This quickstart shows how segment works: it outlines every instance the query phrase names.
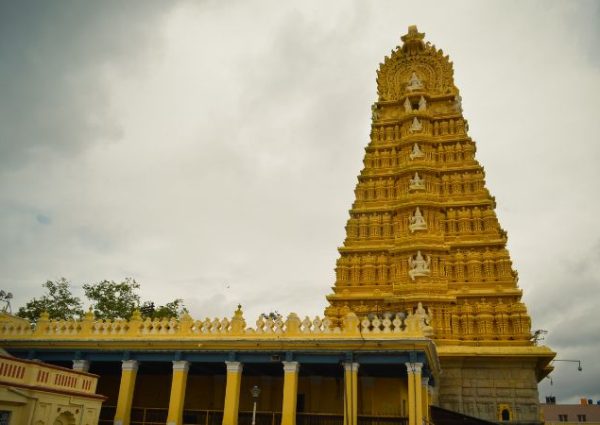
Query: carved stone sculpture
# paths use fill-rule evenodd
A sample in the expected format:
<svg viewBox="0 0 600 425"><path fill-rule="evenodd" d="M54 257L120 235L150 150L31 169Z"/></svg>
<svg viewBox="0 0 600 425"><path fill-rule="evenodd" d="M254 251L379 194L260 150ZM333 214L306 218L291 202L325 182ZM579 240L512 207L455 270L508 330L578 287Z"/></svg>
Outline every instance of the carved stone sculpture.
<svg viewBox="0 0 600 425"><path fill-rule="evenodd" d="M427 259L422 256L421 251L418 251L415 258L410 255L408 261L409 265L409 269L408 274L413 282L417 276L430 276L430 267L431 259L428 254Z"/></svg>
<svg viewBox="0 0 600 425"><path fill-rule="evenodd" d="M422 96L421 95L419 102L419 111L425 111L427 107L427 103L424 97Z"/></svg>
<svg viewBox="0 0 600 425"><path fill-rule="evenodd" d="M374 103L371 108L372 114L372 119L373 121L377 121L379 118L379 114L378 107L376 103Z"/></svg>
<svg viewBox="0 0 600 425"><path fill-rule="evenodd" d="M410 127L409 130L410 133L413 133L422 131L423 127L421 123L417 118L418 117L414 117Z"/></svg>
<svg viewBox="0 0 600 425"><path fill-rule="evenodd" d="M422 158L425 156L424 154L417 143L415 143L412 150L411 154L409 156L410 159L413 160L416 158Z"/></svg>
<svg viewBox="0 0 600 425"><path fill-rule="evenodd" d="M409 230L413 233L418 230L426 230L427 228L427 224L421 212L419 207L417 207L415 212L410 218Z"/></svg>
<svg viewBox="0 0 600 425"><path fill-rule="evenodd" d="M404 106L405 113L411 113L412 111L412 106L410 101L408 97L405 99Z"/></svg>
<svg viewBox="0 0 600 425"><path fill-rule="evenodd" d="M409 184L409 190L425 190L425 186L424 181L419 175L416 171L414 177L410 179Z"/></svg>
<svg viewBox="0 0 600 425"><path fill-rule="evenodd" d="M414 71L413 71L410 79L407 86L407 90L412 92L413 91L423 89L423 84Z"/></svg>

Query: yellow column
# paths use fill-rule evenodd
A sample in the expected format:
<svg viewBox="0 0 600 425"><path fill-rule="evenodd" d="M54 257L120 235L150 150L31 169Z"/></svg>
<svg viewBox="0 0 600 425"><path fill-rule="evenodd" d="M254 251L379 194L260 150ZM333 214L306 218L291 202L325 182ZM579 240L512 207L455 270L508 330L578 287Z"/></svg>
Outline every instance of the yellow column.
<svg viewBox="0 0 600 425"><path fill-rule="evenodd" d="M134 394L135 384L138 368L138 362L135 360L124 360L122 363L122 370L120 386L116 410L114 421L114 425L130 425L130 418L133 396Z"/></svg>
<svg viewBox="0 0 600 425"><path fill-rule="evenodd" d="M357 395L358 385L358 373L359 363L353 362L344 363L344 381L345 385L344 402L344 425L357 425L357 410L358 399Z"/></svg>
<svg viewBox="0 0 600 425"><path fill-rule="evenodd" d="M187 379L190 362L186 361L173 361L173 369L172 382L169 406L167 421L167 425L181 425L182 421L185 398Z"/></svg>
<svg viewBox="0 0 600 425"><path fill-rule="evenodd" d="M423 363L406 363L406 370L408 377L408 425L423 425L423 400L421 388L423 384L421 380L421 368L423 367Z"/></svg>
<svg viewBox="0 0 600 425"><path fill-rule="evenodd" d="M425 423L429 423L429 406L430 402L429 397L429 387L428 385L429 381L429 377L422 377L422 403L423 419Z"/></svg>
<svg viewBox="0 0 600 425"><path fill-rule="evenodd" d="M281 425L296 425L296 420L297 396L298 381L299 363L294 361L283 361L284 375L283 393L282 416Z"/></svg>
<svg viewBox="0 0 600 425"><path fill-rule="evenodd" d="M423 423L422 393L422 381L421 377L422 363L412 363L413 367L414 375L414 386L415 396L414 400L415 412L415 425L422 425Z"/></svg>
<svg viewBox="0 0 600 425"><path fill-rule="evenodd" d="M239 362L231 361L226 361L227 372L223 419L222 425L237 425L238 421L239 401L243 364Z"/></svg>
<svg viewBox="0 0 600 425"><path fill-rule="evenodd" d="M408 425L416 425L415 393L415 389L414 372L413 363L406 363L407 372L407 376L408 390L407 389L408 397Z"/></svg>

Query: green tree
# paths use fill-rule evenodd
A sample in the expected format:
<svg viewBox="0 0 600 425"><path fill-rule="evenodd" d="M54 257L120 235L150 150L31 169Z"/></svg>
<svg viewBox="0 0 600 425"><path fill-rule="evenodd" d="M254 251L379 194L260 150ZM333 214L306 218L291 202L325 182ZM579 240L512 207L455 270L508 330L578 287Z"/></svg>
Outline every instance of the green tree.
<svg viewBox="0 0 600 425"><path fill-rule="evenodd" d="M66 320L81 317L83 314L83 306L80 298L73 296L70 286L70 282L63 277L55 281L48 280L42 286L48 292L39 298L34 298L23 307L19 308L17 315L33 322L37 321L40 316L44 311L48 312L50 318L55 319Z"/></svg>
<svg viewBox="0 0 600 425"><path fill-rule="evenodd" d="M187 311L183 304L183 299L175 299L175 300L166 304L162 306L155 307L154 302L150 301L144 302L140 308L141 313L143 318L158 319L168 319L174 317L179 317L183 312Z"/></svg>
<svg viewBox="0 0 600 425"><path fill-rule="evenodd" d="M130 319L133 312L140 304L140 296L135 292L141 287L133 278L125 278L122 282L118 283L113 281L104 280L95 284L83 284L85 296L92 302L92 306L95 316L100 319Z"/></svg>

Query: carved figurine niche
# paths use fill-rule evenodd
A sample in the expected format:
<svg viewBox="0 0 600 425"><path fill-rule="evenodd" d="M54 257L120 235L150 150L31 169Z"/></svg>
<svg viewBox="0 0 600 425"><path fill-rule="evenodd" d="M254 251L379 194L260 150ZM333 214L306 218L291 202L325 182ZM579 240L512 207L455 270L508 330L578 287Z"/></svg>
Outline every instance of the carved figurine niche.
<svg viewBox="0 0 600 425"><path fill-rule="evenodd" d="M427 230L427 224L424 217L421 212L419 207L417 207L413 215L410 217L409 230L413 233L418 230Z"/></svg>
<svg viewBox="0 0 600 425"><path fill-rule="evenodd" d="M407 97L403 105L404 107L405 113L410 113L413 111L411 102L410 101L408 97Z"/></svg>
<svg viewBox="0 0 600 425"><path fill-rule="evenodd" d="M415 173L414 177L410 179L409 184L409 191L425 190L425 184L423 179L419 176L418 172L415 172Z"/></svg>
<svg viewBox="0 0 600 425"><path fill-rule="evenodd" d="M426 259L422 256L421 251L418 251L415 258L410 255L408 260L409 268L408 273L412 281L415 281L415 278L421 276L429 276L431 272L430 270L431 258L428 254Z"/></svg>
<svg viewBox="0 0 600 425"><path fill-rule="evenodd" d="M424 88L423 84L416 74L417 73L413 71L411 77L408 82L406 89L411 92L416 90L420 90Z"/></svg>
<svg viewBox="0 0 600 425"><path fill-rule="evenodd" d="M421 132L423 129L423 127L421 123L417 118L418 117L414 117L410 127L409 130L410 134L411 133Z"/></svg>
<svg viewBox="0 0 600 425"><path fill-rule="evenodd" d="M423 158L425 155L417 143L415 143L412 150L411 154L409 156L410 159L413 160L417 158Z"/></svg>

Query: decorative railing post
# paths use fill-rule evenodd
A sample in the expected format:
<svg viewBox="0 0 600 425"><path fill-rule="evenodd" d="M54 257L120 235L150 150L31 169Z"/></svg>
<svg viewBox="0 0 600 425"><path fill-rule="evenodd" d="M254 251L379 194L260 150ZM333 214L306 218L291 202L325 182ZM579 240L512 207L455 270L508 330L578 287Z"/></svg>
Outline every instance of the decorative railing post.
<svg viewBox="0 0 600 425"><path fill-rule="evenodd" d="M140 310L136 309L135 309L132 314L131 318L127 324L128 324L127 334L130 335L138 335L140 332L143 322L142 323L142 318Z"/></svg>
<svg viewBox="0 0 600 425"><path fill-rule="evenodd" d="M47 311L43 311L45 312L42 312L38 320L37 319L34 335L39 336L45 335L48 333L48 329L50 324L49 314Z"/></svg>
<svg viewBox="0 0 600 425"><path fill-rule="evenodd" d="M344 335L351 336L360 336L360 328L359 330L360 321L357 315L353 312L348 312L344 317L342 323L343 327L342 332Z"/></svg>
<svg viewBox="0 0 600 425"><path fill-rule="evenodd" d="M293 312L289 314L285 323L286 329L286 335L291 336L296 336L300 334L301 332L301 321L298 316L297 314Z"/></svg>

